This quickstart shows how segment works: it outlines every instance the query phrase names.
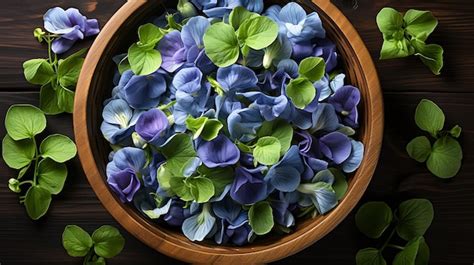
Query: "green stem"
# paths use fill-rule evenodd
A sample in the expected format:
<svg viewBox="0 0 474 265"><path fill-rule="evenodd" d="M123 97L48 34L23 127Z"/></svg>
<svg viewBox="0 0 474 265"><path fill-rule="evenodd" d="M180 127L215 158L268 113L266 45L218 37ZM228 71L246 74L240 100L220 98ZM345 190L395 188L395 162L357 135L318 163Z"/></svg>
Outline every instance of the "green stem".
<svg viewBox="0 0 474 265"><path fill-rule="evenodd" d="M392 244L387 244L387 247L396 248L394 249L404 250L404 247L398 245Z"/></svg>
<svg viewBox="0 0 474 265"><path fill-rule="evenodd" d="M20 186L25 184L29 184L34 185L34 182L31 180L27 180L19 183Z"/></svg>
<svg viewBox="0 0 474 265"><path fill-rule="evenodd" d="M39 154L38 147L36 143L36 140L33 136L33 143L35 147L35 163L34 167L33 178L32 185L36 185L37 181L38 170Z"/></svg>
<svg viewBox="0 0 474 265"><path fill-rule="evenodd" d="M393 236L394 236L395 232L395 228L394 227L392 231L385 242L380 249L380 252L382 252L388 245Z"/></svg>

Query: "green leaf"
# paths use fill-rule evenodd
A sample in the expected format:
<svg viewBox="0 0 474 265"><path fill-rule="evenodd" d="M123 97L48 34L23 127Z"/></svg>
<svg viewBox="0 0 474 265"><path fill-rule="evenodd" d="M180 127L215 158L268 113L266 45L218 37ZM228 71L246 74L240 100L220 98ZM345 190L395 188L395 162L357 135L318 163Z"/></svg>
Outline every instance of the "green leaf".
<svg viewBox="0 0 474 265"><path fill-rule="evenodd" d="M197 11L193 4L191 3L187 0L179 0L178 2L177 9L183 17L187 18L191 18L192 17L197 16Z"/></svg>
<svg viewBox="0 0 474 265"><path fill-rule="evenodd" d="M175 176L182 176L183 168L190 160L196 158L196 152L194 149L192 140L190 136L186 134L180 133L169 139L165 146L162 147L161 152L165 156L167 160L166 165L167 169L169 169L171 174Z"/></svg>
<svg viewBox="0 0 474 265"><path fill-rule="evenodd" d="M31 105L23 104L11 106L7 112L5 120L5 125L7 132L11 137L15 141L31 138L40 133L46 128L46 118L42 111L36 107Z"/></svg>
<svg viewBox="0 0 474 265"><path fill-rule="evenodd" d="M92 235L92 240L94 243L94 250L96 254L102 257L107 258L111 258L117 255L122 251L125 244L125 240L117 228L108 225L104 225L95 230Z"/></svg>
<svg viewBox="0 0 474 265"><path fill-rule="evenodd" d="M19 140L21 141L15 141L7 134L2 141L2 155L5 162L9 167L18 170L28 166L31 162L35 156L35 151L36 147L33 140L29 139Z"/></svg>
<svg viewBox="0 0 474 265"><path fill-rule="evenodd" d="M230 14L229 19L229 24L236 30L246 21L253 18L260 16L256 13L248 11L247 9L241 6L237 6L239 7L234 8Z"/></svg>
<svg viewBox="0 0 474 265"><path fill-rule="evenodd" d="M462 132L462 128L458 125L455 125L449 132L451 136L456 137L454 138L459 138Z"/></svg>
<svg viewBox="0 0 474 265"><path fill-rule="evenodd" d="M39 162L38 167L38 185L47 190L52 194L55 195L59 194L62 190L64 186L66 179L68 173L66 165L58 163L48 158Z"/></svg>
<svg viewBox="0 0 474 265"><path fill-rule="evenodd" d="M210 141L216 138L223 127L223 124L219 120L215 119L210 119L207 117L202 117L196 118L189 116L186 121L186 125L189 130L194 133L193 139L196 139L200 137L206 141Z"/></svg>
<svg viewBox="0 0 474 265"><path fill-rule="evenodd" d="M255 159L255 161L268 166L276 164L279 160L281 151L281 146L280 141L276 138L271 136L267 136L259 139L253 151L253 155Z"/></svg>
<svg viewBox="0 0 474 265"><path fill-rule="evenodd" d="M373 239L380 238L386 229L388 228L392 221L393 217L391 208L384 202L379 202L375 201L366 203L358 210L355 217L356 225L361 232L368 237Z"/></svg>
<svg viewBox="0 0 474 265"><path fill-rule="evenodd" d="M432 101L426 99L422 99L418 105L415 112L415 121L418 127L422 130L428 132L433 136L436 136L438 132L442 130L444 126L445 116L442 110Z"/></svg>
<svg viewBox="0 0 474 265"><path fill-rule="evenodd" d="M159 69L162 63L162 58L161 53L157 50L153 48L150 49L146 47L141 47L135 43L129 48L128 53L128 60L130 64L132 71L137 75L148 75L153 73Z"/></svg>
<svg viewBox="0 0 474 265"><path fill-rule="evenodd" d="M308 79L304 78L298 78L290 81L286 89L287 94L297 108L303 109L313 101L316 95L316 89L312 83Z"/></svg>
<svg viewBox="0 0 474 265"><path fill-rule="evenodd" d="M205 203L209 201L214 195L215 191L213 183L210 179L203 177L194 177L192 178L187 178L186 181L187 183L190 187L190 191L194 199L197 203Z"/></svg>
<svg viewBox="0 0 474 265"><path fill-rule="evenodd" d="M272 121L265 121L259 130L257 134L258 137L261 138L265 136L270 136L274 137L278 139L281 145L281 149L280 156L284 155L290 148L293 137L293 128L287 121L280 119ZM250 152L252 152L251 150L250 148Z"/></svg>
<svg viewBox="0 0 474 265"><path fill-rule="evenodd" d="M171 192L171 187L170 183L171 179L173 176L170 171L168 167L166 162L165 162L158 168L157 173L157 178L160 188L164 190L169 193ZM171 196L175 194L169 194Z"/></svg>
<svg viewBox="0 0 474 265"><path fill-rule="evenodd" d="M42 85L40 92L40 108L45 114L50 115L55 115L63 112L62 107L61 109L58 105L58 101L59 101L57 93L51 84L47 84L43 86Z"/></svg>
<svg viewBox="0 0 474 265"><path fill-rule="evenodd" d="M77 150L76 146L72 140L66 136L58 134L53 134L55 135L51 135L44 139L40 146L40 152L42 157L46 158L50 158L55 161L59 163L63 163L75 157Z"/></svg>
<svg viewBox="0 0 474 265"><path fill-rule="evenodd" d="M416 40L412 42L412 43L415 48L416 53L414 55L419 56L422 61L435 75L439 75L444 65L443 58L444 50L440 45L434 44L430 44L426 45L425 43Z"/></svg>
<svg viewBox="0 0 474 265"><path fill-rule="evenodd" d="M94 260L90 261L92 260L87 261L86 263L86 260L84 265L106 265L106 262L104 258L102 257L96 257L98 256L94 257Z"/></svg>
<svg viewBox="0 0 474 265"><path fill-rule="evenodd" d="M58 102L57 103L62 112L73 113L74 107L74 101L75 93L72 91L66 88L62 87L58 87L56 90L57 98Z"/></svg>
<svg viewBox="0 0 474 265"><path fill-rule="evenodd" d="M45 59L33 59L27 61L23 63L24 75L27 81L32 84L39 85L43 85L48 83L54 78L55 74L54 70L51 64Z"/></svg>
<svg viewBox="0 0 474 265"><path fill-rule="evenodd" d="M393 265L415 265L421 241L425 242L424 241L423 237L417 237L407 243L403 250L398 253L395 257L393 263Z"/></svg>
<svg viewBox="0 0 474 265"><path fill-rule="evenodd" d="M423 11L411 9L405 13L403 20L404 19L406 25L405 28L408 33L413 37L417 39L425 42L428 37L434 30L437 27L438 23L437 19L433 15L430 11Z"/></svg>
<svg viewBox="0 0 474 265"><path fill-rule="evenodd" d="M225 67L229 66L233 64L237 61L239 57L240 51L238 40L234 30L231 26L222 22L218 22L210 26L206 32L203 38L206 53L213 63L220 67Z"/></svg>
<svg viewBox="0 0 474 265"><path fill-rule="evenodd" d="M385 265L387 264L381 253L378 249L372 248L366 248L358 251L356 255L356 264L359 265Z"/></svg>
<svg viewBox="0 0 474 265"><path fill-rule="evenodd" d="M58 79L61 86L66 87L74 86L77 84L82 67L84 62L84 58L78 57L73 55L73 56L67 58L59 64L58 71Z"/></svg>
<svg viewBox="0 0 474 265"><path fill-rule="evenodd" d="M396 231L400 237L408 241L409 241L420 236L423 236L431 224L433 219L434 214L433 207L430 201L425 199L412 199L403 202L399 205L397 214L399 222L396 227Z"/></svg>
<svg viewBox="0 0 474 265"><path fill-rule="evenodd" d="M273 211L271 207L269 202L265 201L261 201L256 203L251 206L248 213L249 223L252 229L256 235L264 235L270 232L274 225L273 215Z"/></svg>
<svg viewBox="0 0 474 265"><path fill-rule="evenodd" d="M128 59L128 55L120 61L118 65L118 69L120 74L122 75L125 72L129 70L131 70L131 66L129 61Z"/></svg>
<svg viewBox="0 0 474 265"><path fill-rule="evenodd" d="M88 233L78 226L74 225L67 225L62 235L62 242L63 246L69 255L73 257L82 257L86 256L90 249L94 245L92 239Z"/></svg>
<svg viewBox="0 0 474 265"><path fill-rule="evenodd" d="M459 171L461 167L461 163L463 156L462 148L457 140L449 136L446 136L439 139L434 143L431 154L428 158L427 162L427 166L430 171L436 176L440 178L450 178L455 176Z"/></svg>
<svg viewBox="0 0 474 265"><path fill-rule="evenodd" d="M315 82L321 80L323 77L326 71L325 70L325 63L323 58L317 57L308 57L301 61L300 65L299 66L299 72L300 76L304 77L311 81L311 82Z"/></svg>
<svg viewBox="0 0 474 265"><path fill-rule="evenodd" d="M335 180L332 186L336 194L338 200L340 200L344 197L346 193L348 188L348 184L345 176L339 169L333 168L331 168L329 169L334 176L335 178Z"/></svg>
<svg viewBox="0 0 474 265"><path fill-rule="evenodd" d="M399 58L407 57L414 54L415 50L411 43L406 39L403 39L399 40L384 40L382 48L380 54L380 60Z"/></svg>
<svg viewBox="0 0 474 265"><path fill-rule="evenodd" d="M431 152L431 144L428 138L424 136L420 136L415 138L408 143L406 147L406 150L410 157L417 161L421 163L426 161L428 158Z"/></svg>
<svg viewBox="0 0 474 265"><path fill-rule="evenodd" d="M164 35L160 28L155 25L151 23L147 23L147 24L140 26L138 30L139 40L140 40L138 44L137 45L141 47L147 47L151 49L155 48L156 44L164 37Z"/></svg>
<svg viewBox="0 0 474 265"><path fill-rule="evenodd" d="M401 30L403 25L403 18L401 14L396 10L392 8L386 7L385 6L378 14L376 18L376 21L379 29L382 33L390 35L394 34L396 32Z"/></svg>
<svg viewBox="0 0 474 265"><path fill-rule="evenodd" d="M423 237L420 240L420 244L418 249L418 253L415 261L415 265L428 265L429 263L430 255L430 251L429 247Z"/></svg>
<svg viewBox="0 0 474 265"><path fill-rule="evenodd" d="M242 44L256 50L260 50L265 48L271 45L275 41L278 36L279 28L277 23L273 21L269 18L264 16L260 16L245 20L240 26L237 32L238 39L242 42Z"/></svg>
<svg viewBox="0 0 474 265"><path fill-rule="evenodd" d="M27 213L32 220L37 220L46 214L50 205L52 199L51 194L48 190L43 188L40 186L31 186L26 193L26 197L24 203Z"/></svg>
<svg viewBox="0 0 474 265"><path fill-rule="evenodd" d="M181 200L186 201L190 201L194 200L194 196L191 192L191 187L186 182L186 178L184 177L176 177L174 176L169 179L170 188Z"/></svg>
<svg viewBox="0 0 474 265"><path fill-rule="evenodd" d="M221 195L223 191L224 191L226 186L232 183L234 179L234 172L232 168L231 167L219 168L215 168L211 169L204 166L201 166L198 170L201 175L211 180L213 184L215 191L215 195L217 196Z"/></svg>

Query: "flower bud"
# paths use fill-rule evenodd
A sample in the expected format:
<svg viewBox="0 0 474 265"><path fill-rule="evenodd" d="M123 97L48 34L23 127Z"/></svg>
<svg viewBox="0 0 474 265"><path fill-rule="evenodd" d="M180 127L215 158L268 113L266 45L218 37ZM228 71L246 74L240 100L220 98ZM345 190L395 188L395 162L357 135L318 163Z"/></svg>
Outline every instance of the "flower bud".
<svg viewBox="0 0 474 265"><path fill-rule="evenodd" d="M8 186L10 190L16 193L20 193L21 191L20 187L20 183L19 180L12 178L10 180L9 178Z"/></svg>
<svg viewBox="0 0 474 265"><path fill-rule="evenodd" d="M177 8L183 17L187 18L196 16L197 14L196 7L195 9L194 5L187 0L179 0Z"/></svg>
<svg viewBox="0 0 474 265"><path fill-rule="evenodd" d="M46 33L40 28L36 28L34 31L34 37L41 43L43 42L43 38Z"/></svg>

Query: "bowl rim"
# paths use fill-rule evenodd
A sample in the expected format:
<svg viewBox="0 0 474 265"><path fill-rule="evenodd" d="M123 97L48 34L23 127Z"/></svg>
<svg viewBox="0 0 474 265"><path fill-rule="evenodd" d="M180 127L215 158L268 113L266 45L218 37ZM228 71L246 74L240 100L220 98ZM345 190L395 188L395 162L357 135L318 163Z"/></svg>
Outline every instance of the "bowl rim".
<svg viewBox="0 0 474 265"><path fill-rule="evenodd" d="M362 77L368 88L364 97L372 100L364 102L365 115L371 119L364 124L365 128L362 140L365 146L365 155L361 165L354 175L349 187L348 191L337 207L325 216L307 221L298 231L282 237L268 244L258 245L250 245L243 247L229 247L198 243L183 240L183 236L171 235L147 221L140 215L127 209L112 193L108 187L95 161L89 136L88 111L89 92L99 61L106 50L110 41L119 28L124 25L129 17L147 3L147 0L129 0L118 10L104 27L92 46L85 60L77 86L73 117L75 138L81 163L89 182L97 196L110 214L130 233L147 245L162 253L177 259L193 263L223 263L233 262L256 263L266 263L286 257L304 249L323 237L335 228L351 211L356 205L365 191L374 173L380 153L384 126L382 93L375 66L367 49L359 35L353 26L337 7L328 0L311 0L346 37L350 36L352 49L357 61L362 62L361 67Z"/></svg>

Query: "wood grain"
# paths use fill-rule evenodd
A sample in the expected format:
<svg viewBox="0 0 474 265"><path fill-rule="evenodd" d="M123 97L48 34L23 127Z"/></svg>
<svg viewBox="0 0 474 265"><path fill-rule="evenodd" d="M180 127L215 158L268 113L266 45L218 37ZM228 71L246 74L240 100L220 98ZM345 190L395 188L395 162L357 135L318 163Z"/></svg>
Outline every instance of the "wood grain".
<svg viewBox="0 0 474 265"><path fill-rule="evenodd" d="M381 158L376 172L363 200L385 200L396 206L401 200L418 197L431 199L435 208L435 220L425 236L431 249L431 264L438 265L472 264L474 260L473 244L474 232L472 225L474 221L474 154L474 105L473 83L474 53L470 52L474 44L474 8L470 0L398 0L388 1L358 0L359 9L352 9L352 0L333 0L344 12L359 32L376 63L384 92L385 112L385 130ZM66 224L78 224L91 232L102 224L111 224L121 228L102 206L87 181L77 159L69 165L70 174L64 192L54 198L52 207L45 220L35 223L28 219L23 207L18 204L17 195L10 192L5 184L14 173L0 161L0 263L10 265L21 264L81 264L80 259L69 257L62 248L59 238ZM36 87L28 86L21 75L21 63L27 59L45 57L44 52L31 37L31 30L41 22L41 17L46 9L55 5L84 7L89 2L97 2L97 10L92 13L84 12L89 17L99 17L102 26L125 1L99 0L95 1L51 0L38 1L28 0L24 1L4 0L0 14L0 114L2 124L4 114L9 105L17 103L30 103L37 104L38 94L15 91L38 91ZM381 38L375 24L375 15L384 4L402 10L412 7L432 10L440 20L440 25L430 40L441 43L447 52L446 67L442 76L434 77L418 60L399 60L377 61ZM431 98L443 108L449 125L460 124L464 130L461 140L464 151L464 162L460 174L450 181L441 181L430 175L424 167L408 158L404 149L410 139L420 134L413 121L413 111L421 98ZM358 249L380 246L381 242L367 240L355 229L353 212L332 232L304 251L276 263L279 264L330 264L341 265L354 264L354 256ZM182 264L149 248L121 229L126 238L126 246L122 254L107 263L114 265L144 264ZM49 118L48 131L73 135L71 116L65 115L55 118ZM0 136L5 134L4 128L0 125ZM11 48L5 49L7 43Z"/></svg>

